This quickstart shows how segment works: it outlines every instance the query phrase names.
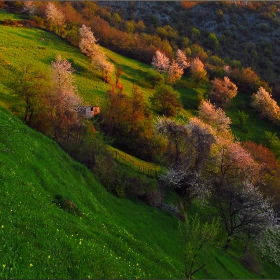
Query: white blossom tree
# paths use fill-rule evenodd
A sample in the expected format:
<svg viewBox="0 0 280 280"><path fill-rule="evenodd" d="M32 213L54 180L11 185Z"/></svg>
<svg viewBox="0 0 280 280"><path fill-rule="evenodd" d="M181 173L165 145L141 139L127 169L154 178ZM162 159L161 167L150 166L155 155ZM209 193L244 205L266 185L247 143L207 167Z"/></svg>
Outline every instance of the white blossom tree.
<svg viewBox="0 0 280 280"><path fill-rule="evenodd" d="M53 3L49 2L48 3L46 9L46 19L50 27L54 29L57 28L57 33L60 35L62 31L62 27L65 23L66 20L65 17L64 13L59 10Z"/></svg>
<svg viewBox="0 0 280 280"><path fill-rule="evenodd" d="M272 97L270 93L269 93L262 87L260 87L258 91L254 94L252 95L252 99L251 106L255 109L260 113L261 117L266 118L271 121L273 122L277 122L280 118L280 108L277 103Z"/></svg>
<svg viewBox="0 0 280 280"><path fill-rule="evenodd" d="M234 183L230 181L224 181L221 176L218 180L217 177L213 182L210 203L214 208L216 208L222 223L227 233L227 239L225 245L225 249L228 249L233 238L235 236L245 237L245 250L247 249L249 241L250 241L260 235L267 227L271 227L275 222L275 213L271 205L268 200L264 198L259 189L246 180L244 181L241 180Z"/></svg>
<svg viewBox="0 0 280 280"><path fill-rule="evenodd" d="M176 63L183 69L187 69L186 68L190 67L190 63L184 52L182 50L178 49L175 56L175 59Z"/></svg>
<svg viewBox="0 0 280 280"><path fill-rule="evenodd" d="M209 94L209 98L211 102L218 106L223 108L227 106L230 102L232 98L234 98L237 94L237 87L233 82L232 83L228 77L224 77L224 79L215 78L212 82L212 86L210 91Z"/></svg>
<svg viewBox="0 0 280 280"><path fill-rule="evenodd" d="M164 54L160 51L158 49L152 59L152 61L151 63L152 67L161 73L167 73L170 65L170 59Z"/></svg>
<svg viewBox="0 0 280 280"><path fill-rule="evenodd" d="M260 253L261 253L262 257L280 267L280 227L279 222L273 224L273 226L269 226L264 230L262 231L254 243L255 246Z"/></svg>
<svg viewBox="0 0 280 280"><path fill-rule="evenodd" d="M87 26L83 24L81 28L79 30L80 39L79 43L79 47L84 54L91 59L99 52L97 44L96 44L98 40L95 37L90 27L87 27Z"/></svg>
<svg viewBox="0 0 280 280"><path fill-rule="evenodd" d="M210 125L216 129L218 133L228 133L230 126L231 122L230 118L226 116L226 113L220 108L215 107L210 101L207 101L203 100L200 105L199 108L199 118L203 120L206 123Z"/></svg>
<svg viewBox="0 0 280 280"><path fill-rule="evenodd" d="M55 140L57 141L64 140L68 135L69 129L73 123L77 122L78 116L78 111L82 101L78 94L76 85L74 83L73 73L74 69L72 68L71 63L66 60L62 60L61 56L59 54L55 61L51 65L52 83L51 92L47 94L45 99L47 107L47 115L52 127Z"/></svg>
<svg viewBox="0 0 280 280"><path fill-rule="evenodd" d="M114 65L108 61L107 60L105 53L101 51L100 47L98 50L98 53L93 57L92 62L96 67L102 71L102 77L105 82L109 83L110 81L110 76L114 71Z"/></svg>
<svg viewBox="0 0 280 280"><path fill-rule="evenodd" d="M206 199L208 191L206 187L208 186L204 181L203 174L205 167L208 163L211 157L211 148L216 140L215 130L209 125L198 118L192 118L189 123L183 128L175 126L176 130L180 128L179 133L183 129L185 130L184 134L186 138L181 140L184 148L180 152L180 164L170 166L168 172L160 177L166 184L175 188L180 189L180 192L184 195L188 192L191 196L195 197L199 196L201 202ZM172 137L177 136L178 138L178 133L172 135ZM184 137L182 133L180 137ZM167 136L171 135L166 133Z"/></svg>
<svg viewBox="0 0 280 280"><path fill-rule="evenodd" d="M98 40L95 38L93 33L90 28L83 24L79 31L80 38L79 47L84 54L88 57L93 65L102 71L102 75L103 79L105 82L109 82L109 78L110 74L112 74L114 70L114 65L108 61L107 62L107 58L105 54L97 43Z"/></svg>

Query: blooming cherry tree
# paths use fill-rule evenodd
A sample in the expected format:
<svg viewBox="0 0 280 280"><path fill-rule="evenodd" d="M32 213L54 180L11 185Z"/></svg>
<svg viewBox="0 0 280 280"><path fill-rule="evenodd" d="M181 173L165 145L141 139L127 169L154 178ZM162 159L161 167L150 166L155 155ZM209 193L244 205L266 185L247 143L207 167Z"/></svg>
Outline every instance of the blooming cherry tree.
<svg viewBox="0 0 280 280"><path fill-rule="evenodd" d="M160 72L160 73L164 73L168 72L169 67L170 65L170 61L168 57L164 54L158 50L157 50L154 56L153 55L152 63L151 63L153 68Z"/></svg>
<svg viewBox="0 0 280 280"><path fill-rule="evenodd" d="M270 93L269 93L262 87L260 87L257 93L253 94L251 106L257 110L260 114L262 117L266 118L271 121L274 122L278 121L280 118L280 109L276 101L272 98Z"/></svg>
<svg viewBox="0 0 280 280"><path fill-rule="evenodd" d="M222 132L223 133L227 133L230 127L229 127L231 123L231 119L230 118L226 116L225 112L220 108L215 107L210 101L207 101L203 100L200 105L199 108L199 118L203 120L206 123L216 128L218 133Z"/></svg>
<svg viewBox="0 0 280 280"><path fill-rule="evenodd" d="M114 65L111 63L107 61L107 58L105 54L97 43L97 39L95 38L93 33L90 28L83 24L79 31L80 38L79 47L84 54L89 58L93 65L94 65L102 71L103 80L106 82L109 82L109 76L114 70Z"/></svg>
<svg viewBox="0 0 280 280"><path fill-rule="evenodd" d="M234 98L237 94L237 86L233 83L232 83L228 77L224 77L224 79L215 78L212 82L212 87L209 93L209 97L210 101L218 106L223 108L227 106L233 97Z"/></svg>
<svg viewBox="0 0 280 280"><path fill-rule="evenodd" d="M78 111L82 101L77 92L77 88L74 82L73 73L74 69L72 68L71 63L66 60L62 60L61 56L59 54L55 61L51 65L51 69L52 83L51 92L47 94L45 99L47 107L47 113L48 117L53 129L55 140L59 141L65 138L68 132L70 126L77 121L77 117Z"/></svg>
<svg viewBox="0 0 280 280"><path fill-rule="evenodd" d="M175 56L175 60L177 64L178 64L180 68L185 69L189 67L190 65L190 63L187 58L185 54L182 50L178 49Z"/></svg>
<svg viewBox="0 0 280 280"><path fill-rule="evenodd" d="M46 9L46 18L49 24L52 28L57 28L58 34L61 34L63 24L65 24L65 15L58 9L56 7L53 3L49 2L48 3Z"/></svg>

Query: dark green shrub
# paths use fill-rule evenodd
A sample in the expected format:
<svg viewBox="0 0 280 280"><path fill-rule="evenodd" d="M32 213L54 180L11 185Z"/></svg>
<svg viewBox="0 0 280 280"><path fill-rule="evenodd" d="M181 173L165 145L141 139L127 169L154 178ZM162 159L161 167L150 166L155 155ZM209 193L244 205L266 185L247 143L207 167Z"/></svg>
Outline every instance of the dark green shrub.
<svg viewBox="0 0 280 280"><path fill-rule="evenodd" d="M81 216L82 215L78 208L71 200L63 198L63 196L59 194L57 195L55 195L55 199L53 200L53 204L54 203L59 206L63 210L75 215Z"/></svg>

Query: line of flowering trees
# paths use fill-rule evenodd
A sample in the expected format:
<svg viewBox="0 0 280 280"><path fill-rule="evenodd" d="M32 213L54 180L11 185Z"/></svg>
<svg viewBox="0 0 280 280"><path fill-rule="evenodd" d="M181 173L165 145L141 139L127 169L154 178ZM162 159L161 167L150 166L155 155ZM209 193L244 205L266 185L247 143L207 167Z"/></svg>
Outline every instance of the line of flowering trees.
<svg viewBox="0 0 280 280"><path fill-rule="evenodd" d="M206 206L210 206L215 209L227 234L224 247L228 249L233 238L242 238L244 242L244 250L247 251L250 243L261 251L263 255L279 264L280 259L277 249L273 247L279 235L279 226L276 213L269 197L265 197L260 189L265 183L265 176L263 170L263 164L255 160L249 152L239 142L235 140L229 128L231 121L222 109L215 106L209 101L201 101L198 117L191 118L188 123L174 121L161 116L155 124L156 131L168 139L167 161L169 166L169 171L160 177L165 184L178 190L180 194L196 200ZM266 239L265 243L260 244L260 240Z"/></svg>

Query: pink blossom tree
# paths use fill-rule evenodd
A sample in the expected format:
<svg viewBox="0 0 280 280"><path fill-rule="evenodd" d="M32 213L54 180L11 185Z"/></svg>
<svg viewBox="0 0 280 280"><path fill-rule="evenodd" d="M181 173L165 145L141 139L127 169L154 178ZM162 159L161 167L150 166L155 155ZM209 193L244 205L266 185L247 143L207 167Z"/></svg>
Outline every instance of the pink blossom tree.
<svg viewBox="0 0 280 280"><path fill-rule="evenodd" d="M61 56L59 54L54 62L52 62L51 67L51 71L52 83L51 92L46 95L45 99L47 110L47 115L52 127L55 140L58 141L65 140L68 136L69 130L72 124L76 122L78 118L78 111L82 101L78 94L77 88L74 82L73 74L74 70L71 65L71 63L66 60L62 60Z"/></svg>
<svg viewBox="0 0 280 280"><path fill-rule="evenodd" d="M174 83L179 80L180 80L184 72L184 68L185 69L190 66L190 62L188 60L186 56L182 50L178 49L176 53L175 58L170 64L170 65L168 69L168 81L170 84Z"/></svg>
<svg viewBox="0 0 280 280"><path fill-rule="evenodd" d="M251 106L255 109L260 113L261 117L265 118L273 122L277 122L280 118L280 109L276 101L272 98L271 94L266 91L263 87L260 87L258 91L254 94L252 95L252 99Z"/></svg>
<svg viewBox="0 0 280 280"><path fill-rule="evenodd" d="M168 83L172 84L176 82L181 79L182 76L184 72L184 69L181 67L179 65L175 60L173 60L170 65L168 71L168 79L167 77Z"/></svg>
<svg viewBox="0 0 280 280"><path fill-rule="evenodd" d="M230 103L231 99L235 97L237 94L237 87L233 82L232 83L228 77L224 77L224 79L215 78L212 82L212 86L210 91L209 94L209 98L211 102L218 106L222 108L225 108Z"/></svg>
<svg viewBox="0 0 280 280"><path fill-rule="evenodd" d="M200 105L199 108L199 118L203 120L206 123L210 125L216 129L218 133L228 133L228 132L230 128L231 120L221 108L218 108L209 101L207 101L203 100Z"/></svg>
<svg viewBox="0 0 280 280"><path fill-rule="evenodd" d="M102 75L103 79L105 82L109 82L109 78L110 74L112 74L114 70L114 65L108 61L107 62L107 58L105 54L97 43L97 39L95 38L93 33L90 28L83 24L79 31L80 38L79 47L84 54L88 57L93 65L102 71Z"/></svg>
<svg viewBox="0 0 280 280"><path fill-rule="evenodd" d="M170 65L170 61L168 57L160 51L158 49L152 59L152 64L151 62L152 67L161 73L167 73Z"/></svg>
<svg viewBox="0 0 280 280"><path fill-rule="evenodd" d="M62 27L65 23L65 17L64 13L59 10L53 3L49 2L48 3L46 9L46 19L48 23L50 28L56 30L59 35L61 35L62 29Z"/></svg>
<svg viewBox="0 0 280 280"><path fill-rule="evenodd" d="M178 49L175 56L175 60L177 64L178 64L180 68L185 69L189 67L190 67L190 63L184 52L182 50Z"/></svg>

